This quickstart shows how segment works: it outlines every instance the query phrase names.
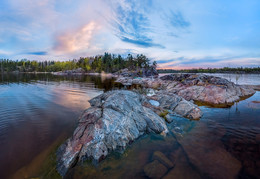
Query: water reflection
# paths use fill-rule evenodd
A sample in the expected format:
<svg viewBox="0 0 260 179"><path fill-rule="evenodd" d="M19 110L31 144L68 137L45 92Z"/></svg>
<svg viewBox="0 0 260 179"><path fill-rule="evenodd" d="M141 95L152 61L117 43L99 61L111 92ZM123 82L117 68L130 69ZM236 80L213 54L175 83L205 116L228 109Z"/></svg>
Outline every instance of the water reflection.
<svg viewBox="0 0 260 179"><path fill-rule="evenodd" d="M230 74L220 73L216 73L208 74L206 73L204 74L211 75L224 78L230 81L236 83L234 84L245 85L260 85L260 74Z"/></svg>
<svg viewBox="0 0 260 179"><path fill-rule="evenodd" d="M175 166L167 168L162 177L167 178L230 178L234 177L247 178L256 178L260 175L259 170L260 166L260 110L259 106L260 92L256 92L253 96L243 101L238 102L230 108L210 108L201 106L204 115L200 121L192 121L175 116L173 123L169 125L170 133L166 138L153 134L144 136L130 145L124 153L114 152L97 166L95 166L88 162L77 166L69 171L67 178L124 178L146 178L145 166L153 161L154 152L161 151ZM54 76L50 74L37 75L33 74L23 74L21 75L5 75L0 83L0 178L7 178L11 176L18 178L43 176L43 178L52 178L56 176L54 163L49 164L50 169L42 167L46 159L52 159L49 154L61 142L70 136L76 126L77 120L83 109L89 106L88 100L104 91L121 87L111 79L94 76ZM38 170L44 168L44 171Z"/></svg>
<svg viewBox="0 0 260 179"><path fill-rule="evenodd" d="M78 118L82 111L89 106L88 100L100 94L105 90L119 87L113 80L106 78L101 79L101 76L70 76L66 77L60 76L54 76L50 74L42 74L38 75L34 74L17 74L13 75L4 75L0 84L0 142L1 146L0 151L0 178L6 178L19 169L30 163L40 152L45 150L50 145L62 134L63 140L71 134L76 124Z"/></svg>

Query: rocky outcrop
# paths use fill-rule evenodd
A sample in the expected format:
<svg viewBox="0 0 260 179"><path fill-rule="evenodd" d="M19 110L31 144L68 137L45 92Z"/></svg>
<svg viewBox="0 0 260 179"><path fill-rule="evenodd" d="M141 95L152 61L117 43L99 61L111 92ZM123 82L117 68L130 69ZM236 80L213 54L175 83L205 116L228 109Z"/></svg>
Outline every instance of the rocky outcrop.
<svg viewBox="0 0 260 179"><path fill-rule="evenodd" d="M170 75L166 75L157 79L145 78L127 78L121 77L116 80L123 84L138 84L143 86L160 90L165 90L166 94L173 93L178 95L189 101L191 100L199 102L203 104L225 107L231 105L235 102L241 99L249 96L254 94L255 90L247 86L239 85L234 84L234 83L222 78L200 74L172 74Z"/></svg>
<svg viewBox="0 0 260 179"><path fill-rule="evenodd" d="M144 87L156 89L160 89L163 88L165 82L164 81L159 79L160 78L155 78L141 77L143 78L137 77L129 77L119 76L116 81L116 82L121 83L124 85L126 84L130 85L134 84L143 86Z"/></svg>
<svg viewBox="0 0 260 179"><path fill-rule="evenodd" d="M164 110L168 110L169 113L173 112L183 117L190 119L197 119L201 118L202 114L202 112L197 105L193 104L192 102L188 101L181 97L173 93L171 93L163 90L156 93L156 94L150 97L148 97L154 101L157 101L159 106L160 107Z"/></svg>
<svg viewBox="0 0 260 179"><path fill-rule="evenodd" d="M115 91L112 91L102 94L97 97L90 100L91 107L84 111L78 122L78 126L75 130L72 137L67 140L64 144L60 146L57 152L57 171L63 176L66 174L67 170L79 160L93 159L95 161L99 161L106 157L110 151L118 149L124 149L127 145L129 143L135 140L141 135L152 132L165 135L168 131L165 120L159 116L152 110L144 105L148 101L145 97L135 92L123 90L119 90Z"/></svg>
<svg viewBox="0 0 260 179"><path fill-rule="evenodd" d="M86 71L85 70L81 68L78 68L73 70L68 70L57 72L52 73L55 75L61 75L59 76L66 75L81 75L86 73Z"/></svg>
<svg viewBox="0 0 260 179"><path fill-rule="evenodd" d="M128 77L158 77L158 73L155 66L151 66L149 67L143 68L139 68L132 70L130 70L126 68L119 71L113 74L113 75L119 77L117 76Z"/></svg>
<svg viewBox="0 0 260 179"><path fill-rule="evenodd" d="M166 88L167 91L170 91L183 97L187 100L192 100L197 101L208 104L217 105L228 105L233 103L243 97L249 96L255 93L255 92L252 88L248 88L244 86L237 85L225 79L218 77L210 76L199 74L200 75L194 74L175 74L173 75L168 75L160 78L163 80L175 82L168 85Z"/></svg>
<svg viewBox="0 0 260 179"><path fill-rule="evenodd" d="M260 91L260 85L244 85L244 87L251 88L255 90L256 91Z"/></svg>

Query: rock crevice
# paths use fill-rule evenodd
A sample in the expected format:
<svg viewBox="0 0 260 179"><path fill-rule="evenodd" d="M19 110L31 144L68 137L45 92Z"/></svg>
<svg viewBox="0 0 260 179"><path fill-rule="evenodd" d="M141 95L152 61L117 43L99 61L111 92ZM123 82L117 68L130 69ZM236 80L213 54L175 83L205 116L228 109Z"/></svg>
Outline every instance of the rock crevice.
<svg viewBox="0 0 260 179"><path fill-rule="evenodd" d="M135 78L135 79L128 77L118 77L117 82L124 84L137 84L142 86L160 90L164 90L167 94L169 93L173 93L184 98L189 101L191 100L196 101L201 103L218 107L218 106L223 107L229 106L242 98L248 97L254 94L255 90L249 86L239 85L234 84L234 83L222 78L201 74L173 74L169 75L166 75L159 78L151 79L153 78Z"/></svg>
<svg viewBox="0 0 260 179"><path fill-rule="evenodd" d="M106 157L110 151L118 149L123 149L131 142L135 140L142 135L151 132L164 135L168 133L168 129L166 125L165 120L155 113L153 110L142 105L147 99L143 96L135 92L123 90L116 91L110 91L90 100L91 107L84 111L84 112L80 118L78 126L75 130L72 137L67 140L57 151L57 169L62 176L64 176L69 168L78 160L93 159L94 161L98 161Z"/></svg>

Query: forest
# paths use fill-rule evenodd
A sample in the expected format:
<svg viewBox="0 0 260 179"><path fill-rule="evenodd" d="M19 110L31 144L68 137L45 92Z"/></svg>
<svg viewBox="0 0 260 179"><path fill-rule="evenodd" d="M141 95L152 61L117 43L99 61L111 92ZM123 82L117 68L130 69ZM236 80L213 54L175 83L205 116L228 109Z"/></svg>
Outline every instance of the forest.
<svg viewBox="0 0 260 179"><path fill-rule="evenodd" d="M228 67L220 68L207 68L189 69L176 70L172 69L157 69L158 73L249 73L260 74L260 66L258 67L251 68L247 67L242 67L232 68Z"/></svg>
<svg viewBox="0 0 260 179"><path fill-rule="evenodd" d="M75 59L67 61L35 61L37 60L30 61L26 59L18 60L15 61L7 59L0 59L1 63L0 62L2 72L54 72L70 70L81 68L87 72L100 72L104 71L105 72L112 73L120 70L126 68L131 69L140 68L144 67L145 68L150 66L150 60L146 56L142 54L134 56L129 53L125 58L120 55L116 55L108 53L103 54L105 55L98 55L94 57L80 57L79 59ZM153 62L153 65L156 65L156 62Z"/></svg>
<svg viewBox="0 0 260 179"><path fill-rule="evenodd" d="M0 64L1 66L0 71L3 72L56 72L61 71L72 70L80 68L87 72L97 72L99 73L103 71L109 73L113 73L125 68L132 70L139 68L146 68L151 66L151 62L146 56L142 54L138 54L134 57L131 53L124 57L120 55L111 54L106 52L104 55L99 55L92 57L80 57L79 59L75 59L67 61L60 61L56 60L50 61L39 61L33 60L31 61L26 59L18 60L0 59ZM157 69L158 73L255 73L260 74L260 67L249 68L247 67L239 67L235 68L226 67L222 68L207 68L185 69L180 70L168 69ZM157 66L157 62L153 61L152 65Z"/></svg>

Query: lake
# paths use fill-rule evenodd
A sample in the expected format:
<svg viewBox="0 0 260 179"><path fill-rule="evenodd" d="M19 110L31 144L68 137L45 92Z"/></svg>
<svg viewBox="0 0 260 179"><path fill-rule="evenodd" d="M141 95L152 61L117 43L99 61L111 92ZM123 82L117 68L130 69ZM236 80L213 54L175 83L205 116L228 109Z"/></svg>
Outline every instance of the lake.
<svg viewBox="0 0 260 179"><path fill-rule="evenodd" d="M146 178L144 171L144 166L152 161L153 152L160 151L170 160L174 163L174 167L167 169L164 178L180 177L189 178L211 178L218 177L220 173L227 177L235 176L242 178L255 178L260 177L260 92L256 92L252 97L236 103L231 108L212 108L204 106L200 107L204 114L200 121L192 121L176 116L173 123L169 124L170 133L166 138L155 134L145 135L129 146L124 153L115 151L99 164L94 166L91 162L86 162L76 166L68 172L67 178ZM1 76L0 87L0 178L26 178L31 177L54 178L58 177L55 171L55 149L70 136L77 125L77 121L83 110L90 106L88 100L108 90L122 88L119 84L115 83L113 79L102 76L56 76L49 74L11 74ZM215 74L241 84L250 84L255 85L260 84L260 75L243 75L238 78L233 74Z"/></svg>

